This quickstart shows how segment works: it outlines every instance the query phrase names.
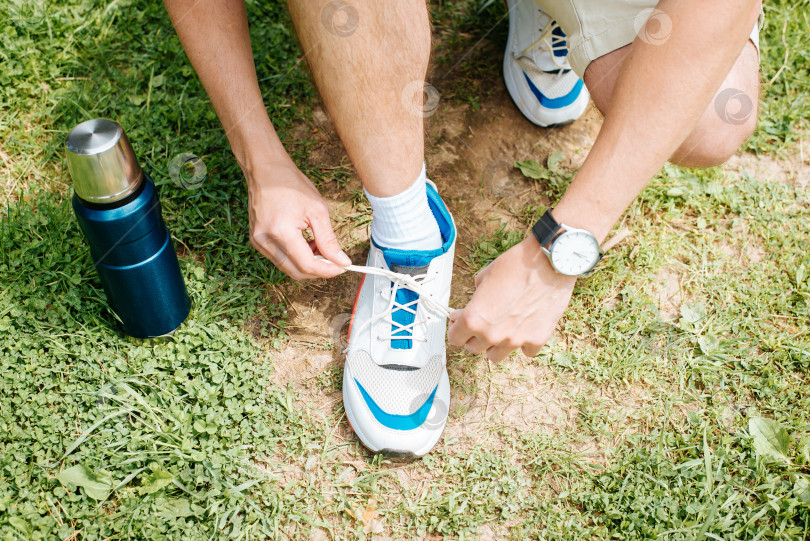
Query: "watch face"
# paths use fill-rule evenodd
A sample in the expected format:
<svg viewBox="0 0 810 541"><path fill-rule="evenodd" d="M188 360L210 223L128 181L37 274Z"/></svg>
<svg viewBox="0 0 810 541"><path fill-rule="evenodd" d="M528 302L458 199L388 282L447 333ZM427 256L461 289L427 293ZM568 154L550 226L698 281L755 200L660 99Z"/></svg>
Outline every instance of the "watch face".
<svg viewBox="0 0 810 541"><path fill-rule="evenodd" d="M588 272L598 263L600 256L598 242L589 232L582 230L566 231L555 240L551 248L551 257L553 265L558 272L572 276L580 275Z"/></svg>

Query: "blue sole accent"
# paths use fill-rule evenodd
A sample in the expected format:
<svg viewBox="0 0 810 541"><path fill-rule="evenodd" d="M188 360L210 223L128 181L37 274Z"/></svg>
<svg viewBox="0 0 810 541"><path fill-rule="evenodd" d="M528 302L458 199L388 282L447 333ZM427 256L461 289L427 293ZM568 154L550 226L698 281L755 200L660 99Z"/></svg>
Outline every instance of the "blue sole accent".
<svg viewBox="0 0 810 541"><path fill-rule="evenodd" d="M415 429L422 425L427 418L429 412L438 388L438 384L423 405L413 413L409 415L402 415L390 414L381 409L362 386L356 378L353 378L359 389L361 394L373 415L378 422L390 429L406 431Z"/></svg>
<svg viewBox="0 0 810 541"><path fill-rule="evenodd" d="M527 74L523 72L525 78L532 92L543 107L550 109L557 109L568 106L575 102L582 90L584 83L580 78L569 93L558 98L548 98L535 86Z"/></svg>

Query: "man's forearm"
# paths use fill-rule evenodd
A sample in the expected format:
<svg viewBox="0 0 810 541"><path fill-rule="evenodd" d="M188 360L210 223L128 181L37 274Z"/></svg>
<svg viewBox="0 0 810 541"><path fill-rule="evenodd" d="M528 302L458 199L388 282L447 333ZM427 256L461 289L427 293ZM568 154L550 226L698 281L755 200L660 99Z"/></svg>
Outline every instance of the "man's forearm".
<svg viewBox="0 0 810 541"><path fill-rule="evenodd" d="M562 223L591 230L601 241L653 175L658 171L693 129L744 46L759 12L759 3L755 0L662 0L657 7L672 19L672 33L663 44L650 44L636 38L617 79L601 131L585 162L554 211L555 218Z"/></svg>
<svg viewBox="0 0 810 541"><path fill-rule="evenodd" d="M164 0L167 10L187 54L206 90L222 123L237 160L243 169L249 169L257 154L281 156L286 154L265 111L254 66L244 0Z"/></svg>

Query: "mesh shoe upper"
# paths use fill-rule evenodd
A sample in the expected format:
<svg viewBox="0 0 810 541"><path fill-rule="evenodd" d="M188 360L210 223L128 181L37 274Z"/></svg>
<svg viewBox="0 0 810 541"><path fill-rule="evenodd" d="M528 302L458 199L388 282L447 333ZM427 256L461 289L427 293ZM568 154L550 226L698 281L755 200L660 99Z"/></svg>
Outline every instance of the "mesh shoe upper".
<svg viewBox="0 0 810 541"><path fill-rule="evenodd" d="M355 379L382 410L391 415L412 415L420 409L436 389L444 367L443 359L437 355L432 357L422 368L404 367L397 365L389 365L381 366L374 362L367 351L359 350L351 354L350 362Z"/></svg>

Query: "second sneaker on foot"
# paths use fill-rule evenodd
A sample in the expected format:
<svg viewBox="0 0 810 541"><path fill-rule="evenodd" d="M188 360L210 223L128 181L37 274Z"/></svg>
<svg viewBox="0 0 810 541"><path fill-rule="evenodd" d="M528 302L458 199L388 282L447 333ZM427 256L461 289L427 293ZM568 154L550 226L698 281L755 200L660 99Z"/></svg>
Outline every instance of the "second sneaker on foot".
<svg viewBox="0 0 810 541"><path fill-rule="evenodd" d="M559 25L543 12L533 0L506 0L509 11L509 31L503 66L505 84L511 97L523 115L535 124L544 127L563 125L575 121L586 110L589 100L589 94L582 81L571 69L567 59L568 52L566 36Z"/></svg>
<svg viewBox="0 0 810 541"><path fill-rule="evenodd" d="M368 273L363 277L352 314L343 382L343 397L346 414L352 428L364 445L372 451L396 456L417 457L426 454L438 441L446 424L450 401L449 381L446 368L446 306L449 301L456 233L452 217L433 186L430 182L426 188L430 206L442 236L441 249L424 251L391 249L377 245L372 237L367 266L379 269L377 274Z"/></svg>

